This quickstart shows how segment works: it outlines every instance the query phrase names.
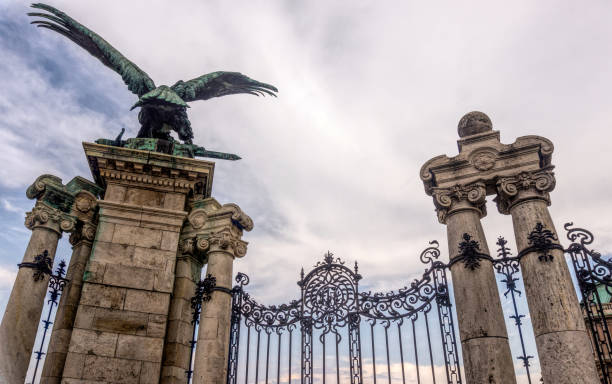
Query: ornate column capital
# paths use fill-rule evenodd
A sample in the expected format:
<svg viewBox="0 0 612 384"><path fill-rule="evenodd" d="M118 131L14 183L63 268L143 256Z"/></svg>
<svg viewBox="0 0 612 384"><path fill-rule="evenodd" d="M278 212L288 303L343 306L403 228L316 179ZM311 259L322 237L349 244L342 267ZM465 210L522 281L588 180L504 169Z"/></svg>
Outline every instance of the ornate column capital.
<svg viewBox="0 0 612 384"><path fill-rule="evenodd" d="M206 262L208 252L223 252L235 257L243 257L246 253L248 243L241 240L243 232L253 230L253 221L238 205L231 203L222 205L212 198L192 202L193 208L189 213L181 234L180 249L181 255L193 257L200 262Z"/></svg>
<svg viewBox="0 0 612 384"><path fill-rule="evenodd" d="M526 172L521 172L514 176L506 177L501 177L497 180L496 185L498 194L494 201L496 202L499 212L503 214L509 214L511 209L518 204L528 200L543 200L550 206L550 197L549 193L554 189L556 181L552 170L554 166L549 166L539 170Z"/></svg>
<svg viewBox="0 0 612 384"><path fill-rule="evenodd" d="M25 224L26 227L31 230L41 227L54 231L61 236L62 232L71 232L75 229L77 222L76 218L74 216L67 214L56 208L51 207L41 202L39 200L31 211L26 213Z"/></svg>
<svg viewBox="0 0 612 384"><path fill-rule="evenodd" d="M432 195L439 222L445 224L448 216L454 213L464 210L473 210L477 212L481 218L486 216L486 185L481 182L470 183L472 184L462 185L458 184L447 188L432 188Z"/></svg>
<svg viewBox="0 0 612 384"><path fill-rule="evenodd" d="M76 228L70 235L69 240L70 244L74 247L84 242L86 242L92 245L95 238L96 232L96 225L89 222L81 222Z"/></svg>
<svg viewBox="0 0 612 384"><path fill-rule="evenodd" d="M26 197L38 200L32 210L26 214L25 226L30 229L38 227L44 227L56 232L61 236L61 232L73 232L76 228L86 230L85 237L90 236L91 228L94 218L97 205L97 196L101 194L101 188L81 177L76 177L64 186L61 179L52 175L45 174L37 178L33 184L29 186L26 192Z"/></svg>

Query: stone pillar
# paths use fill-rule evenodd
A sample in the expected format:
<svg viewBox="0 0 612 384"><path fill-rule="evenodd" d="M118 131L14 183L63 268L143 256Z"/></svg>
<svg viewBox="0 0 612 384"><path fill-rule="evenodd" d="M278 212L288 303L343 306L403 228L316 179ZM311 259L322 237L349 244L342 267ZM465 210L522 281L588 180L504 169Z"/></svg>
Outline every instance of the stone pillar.
<svg viewBox="0 0 612 384"><path fill-rule="evenodd" d="M45 273L34 279L35 270L25 267L19 269L0 327L0 383L23 383L28 368L47 291L49 277ZM58 242L63 231L73 231L77 220L69 214L73 200L71 195L66 193L60 178L50 175L43 175L27 190L26 195L31 199L38 199L32 211L27 213L25 223L26 227L33 231L23 259L23 263L33 263L36 256L42 254L45 249L48 253L47 268L52 266Z"/></svg>
<svg viewBox="0 0 612 384"><path fill-rule="evenodd" d="M214 163L153 152L85 143L84 147L96 182L105 189L104 199L98 202L99 208L98 227L91 254L84 273L83 286L64 368L62 382L88 381L134 383L156 383L160 380L165 336L174 282L179 235L187 214L186 203L187 196L203 199L210 193Z"/></svg>
<svg viewBox="0 0 612 384"><path fill-rule="evenodd" d="M89 259L96 230L97 221L95 217L97 206L97 197L90 192L82 191L77 195L73 209L74 215L79 219L77 229L70 235L70 241L73 250L66 276L68 282L62 293L54 321L48 348L44 362L40 383L45 384L60 383L67 354L83 283L83 276L86 264Z"/></svg>
<svg viewBox="0 0 612 384"><path fill-rule="evenodd" d="M515 176L498 178L497 186L498 194L497 201L499 211L504 214L511 214L518 250L527 250L520 261L527 299L535 336L544 383L567 384L595 384L600 382L584 321L562 248L559 244L558 237L548 209L550 202L549 192L553 190L555 181L551 165L536 171L520 172ZM547 242L557 245L557 248L537 247Z"/></svg>
<svg viewBox="0 0 612 384"><path fill-rule="evenodd" d="M211 299L203 304L200 320L195 359L193 384L224 384L227 379L227 369L231 312L231 296L233 265L234 258L245 256L247 248L247 243L241 240L243 230L250 231L253 227L253 223L250 217L243 213L236 204L227 204L222 206L213 199L207 199L190 214L190 223L199 226L198 246L206 251L206 260L208 264L206 274L213 276L216 280L216 287L212 294Z"/></svg>
<svg viewBox="0 0 612 384"><path fill-rule="evenodd" d="M161 379L160 384L169 384L188 383L186 372L190 369L189 364L193 331L191 299L194 295L197 283L200 279L203 261L197 249L195 237L187 235L180 240L179 252L177 256L176 271L173 293L171 300L165 344Z"/></svg>
<svg viewBox="0 0 612 384"><path fill-rule="evenodd" d="M465 261L454 260L465 255L466 247L485 255L490 255L480 220L486 213L485 204L486 189L485 184L477 182L467 185L457 185L451 188L433 188L433 194L439 221L447 226L447 233L453 288L467 383L516 383L514 368L504 319L492 263L487 259L472 260L471 264Z"/></svg>

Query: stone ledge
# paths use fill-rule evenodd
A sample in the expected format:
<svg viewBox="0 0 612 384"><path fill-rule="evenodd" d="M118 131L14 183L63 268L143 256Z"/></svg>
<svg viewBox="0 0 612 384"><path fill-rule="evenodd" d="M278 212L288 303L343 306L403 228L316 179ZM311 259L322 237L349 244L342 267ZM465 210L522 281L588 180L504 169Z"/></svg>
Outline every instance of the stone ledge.
<svg viewBox="0 0 612 384"><path fill-rule="evenodd" d="M83 145L94 179L99 186L106 188L107 179L134 185L148 184L183 192L198 189L197 184L202 184L201 191L195 191L206 197L210 197L215 163L207 161L169 155L161 153L124 148L84 142Z"/></svg>
<svg viewBox="0 0 612 384"><path fill-rule="evenodd" d="M531 135L519 137L511 144L502 144L499 140L499 131L494 131L471 136L458 141L460 153L453 157L442 155L432 158L421 167L420 177L424 184L426 193L431 195L434 187L445 188L459 184L463 185L475 182L484 182L487 186L487 194L495 194L495 182L498 177L512 176L523 171L534 171L550 165L554 147L551 141L543 137Z"/></svg>
<svg viewBox="0 0 612 384"><path fill-rule="evenodd" d="M138 226L153 229L157 229L175 232L179 232L187 215L187 212L182 211L120 203L111 202L102 200L98 204L100 207L100 222Z"/></svg>

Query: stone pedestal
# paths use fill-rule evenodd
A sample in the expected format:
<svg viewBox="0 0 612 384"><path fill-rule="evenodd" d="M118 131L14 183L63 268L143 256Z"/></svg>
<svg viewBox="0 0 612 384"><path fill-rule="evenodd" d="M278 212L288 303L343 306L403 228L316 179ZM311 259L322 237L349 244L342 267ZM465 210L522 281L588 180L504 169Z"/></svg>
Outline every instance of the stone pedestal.
<svg viewBox="0 0 612 384"><path fill-rule="evenodd" d="M99 188L87 180L77 177L64 186L60 178L50 175L42 175L26 191L27 198L38 200L35 206L26 216L25 226L33 231L10 296L0 327L0 383L22 383L25 379L48 287L48 274L51 270L59 238L63 232L73 231L78 224L78 218L74 213L78 200L76 196L84 193L94 196ZM23 263L34 263L36 256L47 250L48 261L42 260L47 273L36 274L36 269L23 266Z"/></svg>
<svg viewBox="0 0 612 384"><path fill-rule="evenodd" d="M468 252L474 251L486 255L490 255L480 220L486 213L485 208L486 187L481 182L464 186L455 186L451 188L434 188L433 193L440 221L446 225L450 259L452 264L451 270L461 344L463 352L466 377L467 383L515 383L516 379L501 305L497 290L497 285L491 260L481 259L472 264L458 260Z"/></svg>
<svg viewBox="0 0 612 384"><path fill-rule="evenodd" d="M516 177L505 177L498 180L498 208L502 214L511 214L518 250L528 250L531 246L532 252L525 252L520 262L530 314L542 369L542 377L545 383L574 384L595 384L600 382L594 361L592 350L576 294L563 250L559 248L558 236L548 210L550 202L549 192L553 190L555 183L552 167L547 167L538 171L518 173ZM548 243L558 245L557 250L539 246Z"/></svg>
<svg viewBox="0 0 612 384"><path fill-rule="evenodd" d="M130 383L157 383L161 377L162 356L172 292L174 287L176 258L180 232L187 214L186 198L203 199L210 195L214 163L151 152L84 143L84 147L96 182L106 190L103 200L99 201L99 222L90 258L84 271L83 286L63 374L64 382L83 380Z"/></svg>

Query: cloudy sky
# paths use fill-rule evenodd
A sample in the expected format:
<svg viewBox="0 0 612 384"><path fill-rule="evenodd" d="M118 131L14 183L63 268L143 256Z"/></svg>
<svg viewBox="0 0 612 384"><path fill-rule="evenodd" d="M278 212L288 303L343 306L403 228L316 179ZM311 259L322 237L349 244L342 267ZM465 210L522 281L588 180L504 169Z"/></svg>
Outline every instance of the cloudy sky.
<svg viewBox="0 0 612 384"><path fill-rule="evenodd" d="M422 273L417 254L432 239L439 239L445 251L445 228L437 222L431 198L425 195L418 173L422 164L436 154L456 155L456 124L464 113L477 109L489 114L504 143L512 143L518 136L536 134L554 141L557 184L551 209L559 230L567 220L594 230L598 250L612 250L610 151L612 69L612 4L604 1L579 2L541 1L490 2L258 1L233 2L215 1L107 1L103 2L55 0L53 4L101 35L151 76L159 86L218 70L238 71L280 88L278 99L242 95L192 103L189 112L197 144L212 150L236 153L244 159L234 163L217 161L213 194L221 203L236 202L255 220L255 229L244 237L250 243L247 256L235 263L235 269L251 275L251 290L264 301L276 304L297 294L298 268L311 266L328 250L350 262L358 260L365 285L377 289L397 288ZM0 143L0 311L4 306L30 234L23 225L24 213L34 205L25 196L25 189L43 172L58 175L66 182L76 175L91 177L80 142L113 137L125 126L129 138L138 131L137 111L128 111L137 98L127 90L120 77L64 37L28 25L28 2L5 0L0 3ZM483 221L491 245L499 234L512 237L510 218L501 216L489 201L489 215ZM58 256L67 257L70 251L65 237Z"/></svg>

